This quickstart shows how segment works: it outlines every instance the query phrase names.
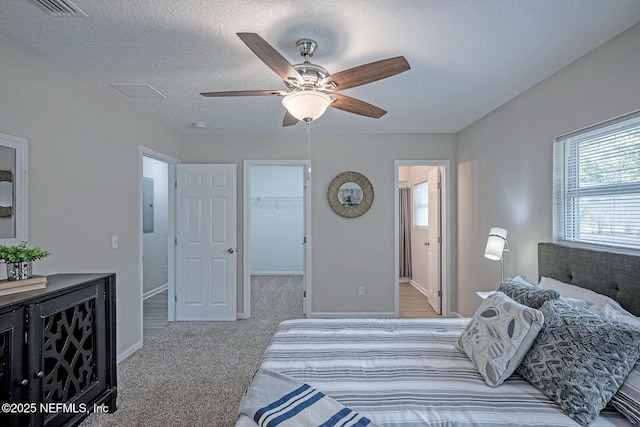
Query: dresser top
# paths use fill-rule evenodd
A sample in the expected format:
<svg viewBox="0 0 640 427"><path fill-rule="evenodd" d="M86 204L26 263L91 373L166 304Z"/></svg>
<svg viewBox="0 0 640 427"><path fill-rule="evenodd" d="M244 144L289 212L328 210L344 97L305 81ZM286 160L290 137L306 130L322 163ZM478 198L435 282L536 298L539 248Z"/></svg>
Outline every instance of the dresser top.
<svg viewBox="0 0 640 427"><path fill-rule="evenodd" d="M47 276L46 288L0 296L0 310L18 303L47 298L75 287L79 287L90 282L101 280L114 275L113 273L72 273L68 274L59 274Z"/></svg>

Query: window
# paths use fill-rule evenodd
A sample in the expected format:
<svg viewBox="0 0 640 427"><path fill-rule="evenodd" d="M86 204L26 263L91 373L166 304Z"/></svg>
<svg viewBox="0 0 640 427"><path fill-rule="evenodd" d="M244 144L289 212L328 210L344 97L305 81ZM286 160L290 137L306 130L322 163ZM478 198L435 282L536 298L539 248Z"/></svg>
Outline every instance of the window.
<svg viewBox="0 0 640 427"><path fill-rule="evenodd" d="M414 227L428 227L428 182L425 181L414 186Z"/></svg>
<svg viewBox="0 0 640 427"><path fill-rule="evenodd" d="M595 126L557 139L554 148L554 235L555 240L603 246L619 249L640 250L640 112L636 114Z"/></svg>

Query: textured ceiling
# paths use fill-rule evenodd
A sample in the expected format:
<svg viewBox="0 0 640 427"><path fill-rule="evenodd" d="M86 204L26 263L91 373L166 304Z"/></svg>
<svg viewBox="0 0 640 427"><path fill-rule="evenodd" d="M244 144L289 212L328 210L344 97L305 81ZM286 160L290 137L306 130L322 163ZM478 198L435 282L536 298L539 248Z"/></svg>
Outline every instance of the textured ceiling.
<svg viewBox="0 0 640 427"><path fill-rule="evenodd" d="M282 128L283 108L278 97L203 98L199 93L210 91L264 89L286 89L279 77L257 58L235 34L239 32L257 32L293 64L302 62L294 43L302 37L317 40L319 49L311 60L333 73L380 59L404 54L413 68L407 72L360 87L344 90L344 94L374 104L389 112L378 120L330 109L312 125L315 133L423 133L459 131L499 106L606 41L640 21L640 0L352 0L348 1L266 0L72 0L89 17L55 17L47 14L31 0L0 0L0 31L115 96L142 109L182 133L304 133L304 125ZM149 85L164 96L131 99L113 85ZM204 131L192 127L195 122L207 123Z"/></svg>

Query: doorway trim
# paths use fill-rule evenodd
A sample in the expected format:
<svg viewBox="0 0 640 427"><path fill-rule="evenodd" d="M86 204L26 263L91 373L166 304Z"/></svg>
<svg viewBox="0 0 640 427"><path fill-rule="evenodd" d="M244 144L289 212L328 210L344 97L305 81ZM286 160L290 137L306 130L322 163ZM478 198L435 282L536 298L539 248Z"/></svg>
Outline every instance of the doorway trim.
<svg viewBox="0 0 640 427"><path fill-rule="evenodd" d="M243 244L242 267L242 282L243 296L242 313L238 313L238 318L248 319L251 315L251 291L250 250L251 241L250 237L251 227L251 201L250 174L252 166L303 166L307 171L310 165L310 160L244 160L243 165L243 233L242 240ZM311 183L308 175L305 171L304 212L304 229L303 233L306 238L305 248L306 250L306 255L303 278L304 286L303 291L306 292L306 296L303 309L305 313L310 313L311 305L311 240Z"/></svg>
<svg viewBox="0 0 640 427"><path fill-rule="evenodd" d="M148 157L168 164L168 183L169 187L168 196L168 266L167 270L168 290L168 321L175 321L175 301L172 297L175 293L175 191L173 183L175 183L175 167L180 161L175 158L145 146L139 145L138 148L138 222L138 276L139 300L140 344L138 348L142 347L144 338L143 321L143 257L144 253L143 236L143 214L141 201L143 192L142 186L143 176L143 158Z"/></svg>
<svg viewBox="0 0 640 427"><path fill-rule="evenodd" d="M453 315L451 304L451 274L452 244L451 227L452 223L451 214L451 181L450 160L394 160L394 207L399 206L399 166L438 166L443 168L442 186L443 204L442 211L442 288L443 292L442 299L442 306L443 316L448 317ZM395 219L394 224L394 275L395 279L394 294L394 308L395 316L399 318L399 289L400 285L399 270L399 212L396 207L394 216Z"/></svg>

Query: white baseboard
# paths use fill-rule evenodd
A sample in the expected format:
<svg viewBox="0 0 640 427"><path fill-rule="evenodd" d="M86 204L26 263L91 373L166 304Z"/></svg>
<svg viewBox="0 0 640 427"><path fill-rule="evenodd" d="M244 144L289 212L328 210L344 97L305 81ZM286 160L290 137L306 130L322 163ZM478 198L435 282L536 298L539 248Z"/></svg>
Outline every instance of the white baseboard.
<svg viewBox="0 0 640 427"><path fill-rule="evenodd" d="M413 280L412 281L411 279L410 284L420 292L427 297L428 297L428 293L426 289L421 285Z"/></svg>
<svg viewBox="0 0 640 427"><path fill-rule="evenodd" d="M254 275L303 275L303 271L253 271L249 274Z"/></svg>
<svg viewBox="0 0 640 427"><path fill-rule="evenodd" d="M143 293L143 300L145 300L168 289L168 284L166 284L159 287Z"/></svg>
<svg viewBox="0 0 640 427"><path fill-rule="evenodd" d="M312 312L307 315L308 318L324 318L328 319L335 318L395 318L397 317L394 312Z"/></svg>
<svg viewBox="0 0 640 427"><path fill-rule="evenodd" d="M409 283L411 282L411 278L405 277L401 277L400 279L399 277L399 282L402 283Z"/></svg>
<svg viewBox="0 0 640 427"><path fill-rule="evenodd" d="M136 343L121 353L117 355L117 364L121 363L123 361L140 349L143 347L143 341L141 340Z"/></svg>

